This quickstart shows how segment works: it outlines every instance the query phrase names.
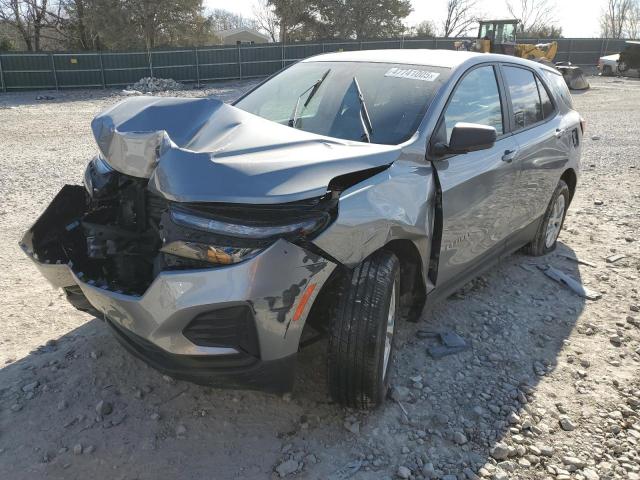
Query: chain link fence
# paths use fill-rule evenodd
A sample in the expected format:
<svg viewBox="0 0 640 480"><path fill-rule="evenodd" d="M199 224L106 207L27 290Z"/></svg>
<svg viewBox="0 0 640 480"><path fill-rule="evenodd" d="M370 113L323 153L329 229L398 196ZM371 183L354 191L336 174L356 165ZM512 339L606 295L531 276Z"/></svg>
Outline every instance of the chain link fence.
<svg viewBox="0 0 640 480"><path fill-rule="evenodd" d="M172 78L180 82L201 84L214 81L265 77L297 61L313 55L329 52L370 49L454 49L454 42L462 39L441 38L427 39L404 38L364 41L331 41L315 43L275 44L206 47L129 52L100 52L0 53L0 92L41 89L84 88L103 88L122 87L133 83L144 77ZM600 56L621 52L624 47L624 40L611 39L562 38L557 40L559 49L554 61L568 61L581 66L595 66ZM521 39L520 43L537 43L551 41L536 39Z"/></svg>

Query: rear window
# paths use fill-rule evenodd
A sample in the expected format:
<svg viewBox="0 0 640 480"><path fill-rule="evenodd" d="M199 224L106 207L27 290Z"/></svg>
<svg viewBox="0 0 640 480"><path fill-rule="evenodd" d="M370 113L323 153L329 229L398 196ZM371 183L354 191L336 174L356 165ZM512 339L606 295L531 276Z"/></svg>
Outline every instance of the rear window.
<svg viewBox="0 0 640 480"><path fill-rule="evenodd" d="M513 109L514 120L516 129L522 129L539 122L543 119L542 107L535 76L530 70L516 67L504 66L505 78L510 95Z"/></svg>
<svg viewBox="0 0 640 480"><path fill-rule="evenodd" d="M346 62L326 62L318 61L298 63L284 70L235 103L236 107L270 120L309 132L350 140L366 141L368 126L358 93L359 86L371 123L370 139L372 143L388 144L392 145L402 143L414 134L435 94L449 75L449 68L386 63Z"/></svg>
<svg viewBox="0 0 640 480"><path fill-rule="evenodd" d="M552 72L548 70L543 70L543 74L546 80L550 87L557 97L561 99L565 103L567 107L573 109L572 97L568 88L561 74L559 73Z"/></svg>

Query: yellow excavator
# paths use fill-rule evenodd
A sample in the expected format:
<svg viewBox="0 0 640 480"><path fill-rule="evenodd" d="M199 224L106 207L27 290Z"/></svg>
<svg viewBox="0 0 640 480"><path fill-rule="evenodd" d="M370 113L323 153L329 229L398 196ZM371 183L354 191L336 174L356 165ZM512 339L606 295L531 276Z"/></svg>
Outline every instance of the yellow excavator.
<svg viewBox="0 0 640 480"><path fill-rule="evenodd" d="M554 41L548 43L534 44L517 43L516 37L519 20L515 19L505 20L487 20L481 21L476 42L468 41L455 42L455 48L459 50L468 50L486 53L497 53L514 56L540 62L557 69L561 72L569 88L575 90L589 89L589 85L583 72L580 68L567 62L553 63L558 50L558 44Z"/></svg>

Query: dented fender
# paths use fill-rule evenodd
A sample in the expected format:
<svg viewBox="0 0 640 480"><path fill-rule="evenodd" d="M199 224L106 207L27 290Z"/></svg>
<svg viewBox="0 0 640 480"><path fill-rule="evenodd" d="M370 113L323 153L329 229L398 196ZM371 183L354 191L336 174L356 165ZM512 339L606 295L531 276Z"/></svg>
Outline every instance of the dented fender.
<svg viewBox="0 0 640 480"><path fill-rule="evenodd" d="M315 245L346 266L353 267L377 250L394 240L406 238L415 244L422 258L422 271L424 276L428 270L432 234L434 222L434 206L436 187L431 165L424 163L416 163L409 161L400 161L394 163L387 169L357 184L342 192L338 205L338 216L332 225L312 241Z"/></svg>

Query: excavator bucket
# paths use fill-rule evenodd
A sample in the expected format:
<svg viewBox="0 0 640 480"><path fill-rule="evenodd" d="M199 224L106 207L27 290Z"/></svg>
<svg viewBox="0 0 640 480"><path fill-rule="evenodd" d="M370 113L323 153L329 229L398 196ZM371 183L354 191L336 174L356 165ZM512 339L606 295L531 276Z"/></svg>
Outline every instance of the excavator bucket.
<svg viewBox="0 0 640 480"><path fill-rule="evenodd" d="M581 68L573 65L556 65L556 69L561 72L566 83L570 90L585 90L590 88L589 84L584 73Z"/></svg>

